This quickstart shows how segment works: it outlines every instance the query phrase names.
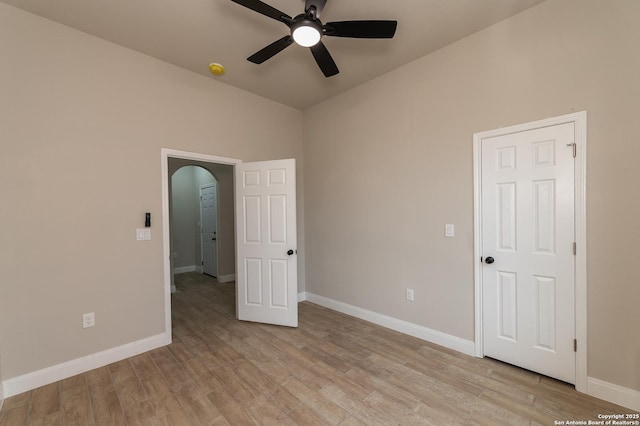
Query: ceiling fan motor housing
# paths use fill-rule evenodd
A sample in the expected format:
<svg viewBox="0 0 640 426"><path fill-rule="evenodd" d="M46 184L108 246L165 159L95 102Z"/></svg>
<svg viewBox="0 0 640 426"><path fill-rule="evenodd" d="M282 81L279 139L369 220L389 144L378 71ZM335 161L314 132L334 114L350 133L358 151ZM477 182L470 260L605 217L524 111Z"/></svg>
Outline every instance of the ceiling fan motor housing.
<svg viewBox="0 0 640 426"><path fill-rule="evenodd" d="M296 17L290 28L291 30L291 35L296 43L304 47L310 47L318 43L323 34L323 27L321 22L317 19L310 19L304 14Z"/></svg>

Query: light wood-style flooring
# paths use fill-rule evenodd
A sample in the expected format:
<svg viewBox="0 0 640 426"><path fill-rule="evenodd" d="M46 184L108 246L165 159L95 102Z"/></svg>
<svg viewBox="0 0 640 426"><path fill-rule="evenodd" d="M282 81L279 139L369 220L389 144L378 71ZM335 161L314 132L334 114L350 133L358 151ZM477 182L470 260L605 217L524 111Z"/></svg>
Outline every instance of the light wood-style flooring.
<svg viewBox="0 0 640 426"><path fill-rule="evenodd" d="M0 425L294 425L457 425L553 425L557 421L597 419L598 414L630 413L627 409L578 393L569 385L489 359L477 359L305 302L300 304L298 329L242 322L235 320L235 292L233 283L219 284L212 278L194 273L177 275L177 293L173 295L173 341L171 345L9 398L0 412Z"/></svg>

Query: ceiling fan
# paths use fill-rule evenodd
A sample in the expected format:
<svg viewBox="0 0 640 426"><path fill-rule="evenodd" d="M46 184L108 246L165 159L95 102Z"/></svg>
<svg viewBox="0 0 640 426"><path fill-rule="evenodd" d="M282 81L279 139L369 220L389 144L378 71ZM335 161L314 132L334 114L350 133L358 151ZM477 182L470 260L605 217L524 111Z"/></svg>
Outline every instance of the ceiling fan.
<svg viewBox="0 0 640 426"><path fill-rule="evenodd" d="M324 36L377 39L382 38L392 38L396 32L397 21L385 20L363 20L330 22L323 24L319 18L327 0L305 0L305 12L293 18L286 14L259 0L232 0L232 1L271 18L280 21L289 27L291 33L283 37L250 56L247 60L256 64L261 64L283 50L294 42L303 47L309 47L320 69L326 77L337 75L339 71L333 59L321 39Z"/></svg>

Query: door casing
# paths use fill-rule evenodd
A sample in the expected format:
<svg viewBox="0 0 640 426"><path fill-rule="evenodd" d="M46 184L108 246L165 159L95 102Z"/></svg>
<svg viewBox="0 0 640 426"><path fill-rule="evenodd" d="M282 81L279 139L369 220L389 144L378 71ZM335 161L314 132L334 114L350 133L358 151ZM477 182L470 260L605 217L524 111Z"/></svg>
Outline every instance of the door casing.
<svg viewBox="0 0 640 426"><path fill-rule="evenodd" d="M163 267L164 287L165 301L164 305L165 315L165 333L168 337L168 343L172 341L171 314L171 257L169 231L170 233L169 212L169 173L168 166L169 158L175 158L229 165L233 166L242 162L241 160L184 151L162 148L161 151L162 204L163 256Z"/></svg>
<svg viewBox="0 0 640 426"><path fill-rule="evenodd" d="M586 228L586 159L587 137L587 111L583 111L557 117L476 133L473 137L474 180L474 275L475 297L475 356L484 357L483 349L482 320L483 316L482 295L482 265L480 261L482 254L482 230L481 163L482 143L483 139L567 123L574 123L576 151L574 176L575 190L575 232L576 244L575 267L575 321L577 345L576 362L576 390L587 394L587 270L586 257L587 251Z"/></svg>

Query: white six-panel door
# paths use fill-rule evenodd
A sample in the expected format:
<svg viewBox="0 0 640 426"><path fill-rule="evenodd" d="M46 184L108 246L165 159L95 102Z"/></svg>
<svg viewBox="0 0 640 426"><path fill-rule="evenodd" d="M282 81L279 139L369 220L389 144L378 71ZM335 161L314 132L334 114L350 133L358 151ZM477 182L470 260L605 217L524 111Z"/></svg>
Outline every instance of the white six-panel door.
<svg viewBox="0 0 640 426"><path fill-rule="evenodd" d="M215 184L210 184L200 188L201 218L202 258L203 273L216 277L218 276L217 257L217 188Z"/></svg>
<svg viewBox="0 0 640 426"><path fill-rule="evenodd" d="M575 336L574 285L574 159L573 155L574 123L568 123L484 139L481 144L482 238L482 304L484 355L505 361L571 383L575 383L575 363L574 340Z"/></svg>
<svg viewBox="0 0 640 426"><path fill-rule="evenodd" d="M298 321L297 288L295 166L295 159L242 163L235 166L237 262L236 270L237 290L237 318L243 320L297 327Z"/></svg>

